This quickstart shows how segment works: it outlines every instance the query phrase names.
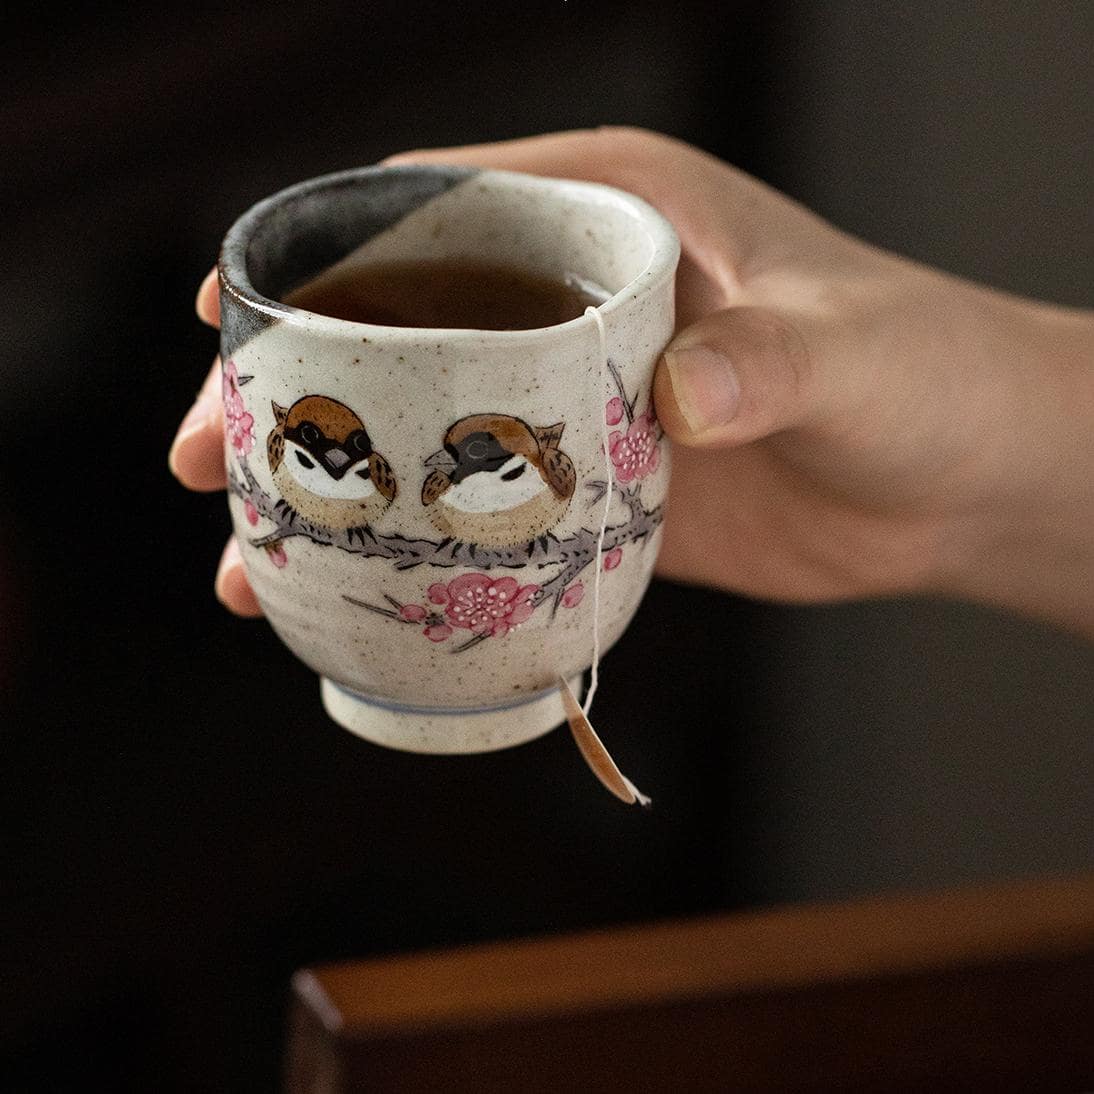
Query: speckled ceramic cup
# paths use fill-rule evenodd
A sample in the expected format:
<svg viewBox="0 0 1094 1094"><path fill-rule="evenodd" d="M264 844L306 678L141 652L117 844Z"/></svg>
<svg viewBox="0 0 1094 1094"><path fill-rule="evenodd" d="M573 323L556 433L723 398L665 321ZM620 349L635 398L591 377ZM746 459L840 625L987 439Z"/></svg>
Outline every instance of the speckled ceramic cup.
<svg viewBox="0 0 1094 1094"><path fill-rule="evenodd" d="M679 246L671 226L651 206L628 194L598 185L463 168L407 166L353 170L304 182L255 205L227 233L219 265L230 513L251 584L274 630L295 654L321 676L323 704L335 721L373 742L423 752L473 752L506 747L540 735L565 721L556 682L566 677L576 689L592 658L597 574L601 649L617 641L639 604L656 558L669 458L650 400L654 365L673 328L673 289ZM513 331L397 328L360 324L304 311L283 302L300 286L368 264L438 259L474 260L517 267L558 280L576 278L602 286L609 296L598 308L605 336L591 313L552 327ZM597 567L599 534L607 503L607 525Z"/></svg>

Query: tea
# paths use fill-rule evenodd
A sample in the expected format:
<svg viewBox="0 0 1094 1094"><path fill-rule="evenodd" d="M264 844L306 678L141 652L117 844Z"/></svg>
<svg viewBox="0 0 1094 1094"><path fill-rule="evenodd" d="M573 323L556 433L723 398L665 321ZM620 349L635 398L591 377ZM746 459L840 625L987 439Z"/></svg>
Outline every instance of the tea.
<svg viewBox="0 0 1094 1094"><path fill-rule="evenodd" d="M518 330L551 326L580 317L588 306L601 304L610 294L591 282L573 276L559 281L518 268L463 259L449 259L380 264L330 272L288 294L284 302L309 311L344 320L395 327L452 328L495 330Z"/></svg>

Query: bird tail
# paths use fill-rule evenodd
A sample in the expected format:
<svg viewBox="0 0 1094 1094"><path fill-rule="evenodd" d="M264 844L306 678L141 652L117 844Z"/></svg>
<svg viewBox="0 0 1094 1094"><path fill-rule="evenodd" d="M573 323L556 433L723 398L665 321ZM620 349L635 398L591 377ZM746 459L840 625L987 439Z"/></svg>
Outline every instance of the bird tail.
<svg viewBox="0 0 1094 1094"><path fill-rule="evenodd" d="M552 425L540 427L534 427L533 432L542 450L558 448L565 426L564 422L559 422Z"/></svg>

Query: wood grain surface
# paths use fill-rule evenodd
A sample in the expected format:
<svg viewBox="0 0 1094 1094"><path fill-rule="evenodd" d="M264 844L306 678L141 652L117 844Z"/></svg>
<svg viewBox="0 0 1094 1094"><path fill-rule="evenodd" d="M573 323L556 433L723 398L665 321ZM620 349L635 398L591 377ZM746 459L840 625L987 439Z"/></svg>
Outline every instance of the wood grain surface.
<svg viewBox="0 0 1094 1094"><path fill-rule="evenodd" d="M752 912L341 964L297 973L286 1087L291 1091L442 1090L1027 1089L1094 1089L1094 875Z"/></svg>

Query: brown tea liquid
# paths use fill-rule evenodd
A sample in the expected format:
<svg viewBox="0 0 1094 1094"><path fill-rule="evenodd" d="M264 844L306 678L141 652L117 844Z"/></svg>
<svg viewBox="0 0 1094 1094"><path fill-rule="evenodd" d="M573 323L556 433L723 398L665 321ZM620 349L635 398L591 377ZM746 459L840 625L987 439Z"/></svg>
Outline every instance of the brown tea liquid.
<svg viewBox="0 0 1094 1094"><path fill-rule="evenodd" d="M588 282L555 280L512 267L465 260L425 260L363 267L324 275L287 295L284 302L312 312L351 321L398 327L463 328L490 330L517 330L550 326L580 317L588 306L602 304L609 294Z"/></svg>

